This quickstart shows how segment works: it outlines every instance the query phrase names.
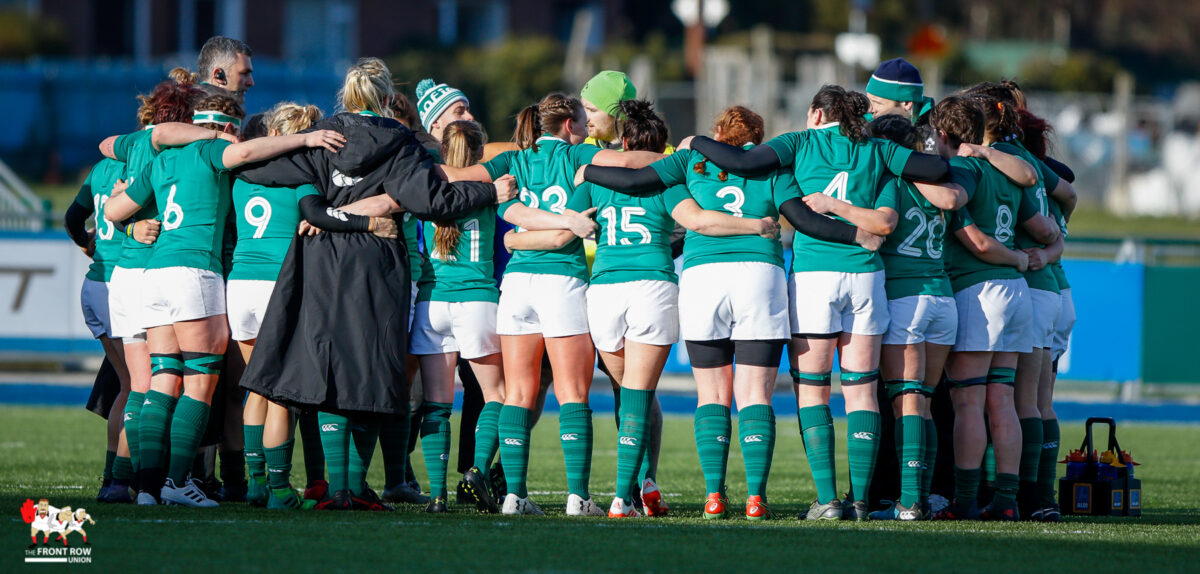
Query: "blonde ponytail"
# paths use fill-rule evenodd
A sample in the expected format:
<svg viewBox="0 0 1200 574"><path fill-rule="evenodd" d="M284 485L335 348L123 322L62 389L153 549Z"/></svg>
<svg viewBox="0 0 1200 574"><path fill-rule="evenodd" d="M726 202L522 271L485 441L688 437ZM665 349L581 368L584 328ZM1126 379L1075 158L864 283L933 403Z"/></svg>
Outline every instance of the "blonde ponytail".
<svg viewBox="0 0 1200 574"><path fill-rule="evenodd" d="M343 87L337 92L341 109L350 113L371 112L387 118L394 117L390 104L395 93L391 74L385 63L379 58L368 57L359 59L357 63L348 70Z"/></svg>
<svg viewBox="0 0 1200 574"><path fill-rule="evenodd" d="M281 102L273 107L267 114L266 124L268 133L274 133L280 135L291 135L307 129L322 117L320 109L312 105L302 106L293 102Z"/></svg>

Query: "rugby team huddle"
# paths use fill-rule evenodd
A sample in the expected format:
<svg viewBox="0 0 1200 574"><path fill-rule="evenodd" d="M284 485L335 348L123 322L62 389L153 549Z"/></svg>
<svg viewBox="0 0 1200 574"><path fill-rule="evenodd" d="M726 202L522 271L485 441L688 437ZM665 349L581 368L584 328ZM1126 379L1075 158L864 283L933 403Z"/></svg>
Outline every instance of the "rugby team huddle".
<svg viewBox="0 0 1200 574"><path fill-rule="evenodd" d="M924 96L919 72L902 58L881 63L862 94L827 84L813 97L805 129L765 140L763 117L739 105L716 117L712 137L692 136L671 147L666 125L621 72L601 71L574 97L554 92L519 112L512 143L489 143L461 90L426 79L416 85L416 104L397 91L383 61L365 57L348 70L334 116L286 101L247 119L242 96L252 83L249 46L218 36L202 48L196 76L178 68L140 102L137 132L109 138L65 220L69 235L94 259L81 293L85 318L120 377L123 389L109 416L108 458L99 501L210 507L235 499L274 509L391 510L387 502L422 503L428 512L445 512L456 370L464 388L457 498L483 512L542 514L527 490L531 430L553 385L567 480L566 515L621 517L664 516L670 511L656 482L663 413L654 394L671 346L682 339L696 382L695 440L706 489L703 517L725 518L730 504L725 481L730 441L738 440L746 468L746 519L772 519L766 493L777 429L771 399L785 350L797 402L799 426L818 497L800 519L1058 520L1054 489L1059 430L1052 404L1056 367L1075 321L1070 289L1059 261L1075 196L1070 169L1046 155L1048 124L1028 111L1020 88L1011 81L975 85L936 101ZM589 393L596 364L610 377L618 407L616 493L606 513L589 492L593 439ZM940 444L954 453L952 501L934 506L929 495L940 441L930 402L942 380L953 403L952 435ZM871 513L868 502L881 443L881 403L890 403L899 470L894 502ZM847 419L848 489L839 497L830 395L835 352ZM295 491L290 480L296 426L304 435L307 489ZM220 442L222 488L204 475L201 446ZM408 458L419 435L429 480L427 498L415 481ZM387 476L381 496L366 483L366 472L378 442ZM780 215L796 230L789 259L780 241ZM995 466L980 497L986 458Z"/></svg>

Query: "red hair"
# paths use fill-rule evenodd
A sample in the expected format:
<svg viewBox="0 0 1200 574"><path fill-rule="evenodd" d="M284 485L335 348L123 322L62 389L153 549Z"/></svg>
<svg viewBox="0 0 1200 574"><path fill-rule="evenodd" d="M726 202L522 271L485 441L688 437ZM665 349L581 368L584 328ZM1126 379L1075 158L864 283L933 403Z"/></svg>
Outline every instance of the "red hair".
<svg viewBox="0 0 1200 574"><path fill-rule="evenodd" d="M179 122L190 123L194 107L205 94L200 89L191 84L182 84L170 79L158 84L150 95L138 95L141 105L138 112L138 121L144 125L171 122Z"/></svg>
<svg viewBox="0 0 1200 574"><path fill-rule="evenodd" d="M1039 159L1044 159L1047 154L1047 140L1050 133L1054 130L1048 122L1025 109L1020 109L1018 113L1018 122L1023 134L1021 141L1024 146Z"/></svg>

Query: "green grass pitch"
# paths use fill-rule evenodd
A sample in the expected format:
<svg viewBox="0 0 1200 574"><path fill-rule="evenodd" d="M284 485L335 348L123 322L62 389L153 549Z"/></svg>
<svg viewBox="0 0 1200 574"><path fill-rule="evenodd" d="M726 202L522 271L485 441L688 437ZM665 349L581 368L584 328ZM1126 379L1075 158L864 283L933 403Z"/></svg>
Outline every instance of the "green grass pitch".
<svg viewBox="0 0 1200 574"><path fill-rule="evenodd" d="M1138 468L1144 491L1144 516L1138 519L1065 518L1062 523L803 523L794 517L815 496L795 421L782 416L768 496L778 520L753 524L738 516L746 485L737 446L730 452L729 491L736 517L716 523L699 518L704 492L689 418L667 417L659 478L671 508L670 518L627 520L567 518L563 513L565 478L555 419L547 415L534 430L530 481L531 497L549 514L545 518L480 515L460 506L451 515L425 515L419 507L403 507L392 513L270 512L232 503L210 510L100 505L93 501L103 460L104 422L81 409L0 407L0 508L5 508L0 548L3 571L50 569L54 566L22 563L29 532L17 511L24 499L46 497L55 505L85 506L98 523L88 527L93 563L67 568L137 573L194 571L245 572L433 571L448 572L539 571L891 571L908 570L958 572L1133 572L1196 571L1200 550L1200 426L1122 425L1121 442L1144 465ZM616 462L615 430L611 414L597 413L592 495L605 508L611 500ZM1082 423L1063 423L1063 445L1075 445L1082 437ZM368 481L380 488L384 480L378 452ZM297 448L293 483L304 484L301 448ZM846 467L844 449L839 454L840 485L844 488ZM413 460L424 485L423 465L418 451Z"/></svg>

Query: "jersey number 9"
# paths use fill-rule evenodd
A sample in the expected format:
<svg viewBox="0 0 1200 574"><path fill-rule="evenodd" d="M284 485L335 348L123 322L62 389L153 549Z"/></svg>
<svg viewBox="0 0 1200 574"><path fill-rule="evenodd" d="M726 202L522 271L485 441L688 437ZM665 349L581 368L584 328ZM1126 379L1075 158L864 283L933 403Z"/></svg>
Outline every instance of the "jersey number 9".
<svg viewBox="0 0 1200 574"><path fill-rule="evenodd" d="M251 225L255 227L255 231L253 235L253 239L259 239L264 235L272 215L272 209L268 200L262 197L253 197L248 201L244 211L244 219ZM261 213L255 216L254 211L256 207L261 208Z"/></svg>

